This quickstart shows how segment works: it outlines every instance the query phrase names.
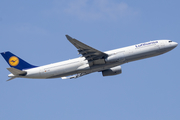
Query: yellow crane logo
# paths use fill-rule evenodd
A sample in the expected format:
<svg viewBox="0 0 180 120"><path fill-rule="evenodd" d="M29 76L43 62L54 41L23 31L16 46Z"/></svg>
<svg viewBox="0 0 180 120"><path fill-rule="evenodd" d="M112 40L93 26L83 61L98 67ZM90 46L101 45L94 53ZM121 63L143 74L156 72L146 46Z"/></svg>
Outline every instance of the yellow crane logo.
<svg viewBox="0 0 180 120"><path fill-rule="evenodd" d="M19 64L19 60L16 56L12 56L11 58L10 56L9 63L11 66L17 66Z"/></svg>

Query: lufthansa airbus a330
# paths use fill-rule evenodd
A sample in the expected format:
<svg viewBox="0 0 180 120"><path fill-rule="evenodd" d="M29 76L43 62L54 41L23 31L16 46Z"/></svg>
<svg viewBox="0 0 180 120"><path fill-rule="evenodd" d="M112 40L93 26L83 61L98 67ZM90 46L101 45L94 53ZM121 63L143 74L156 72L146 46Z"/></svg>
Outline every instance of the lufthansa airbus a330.
<svg viewBox="0 0 180 120"><path fill-rule="evenodd" d="M8 81L13 79L16 78L27 78L40 79L57 78L61 77L63 79L68 79L77 78L84 75L95 72L102 72L103 77L104 76L108 76L120 74L122 72L121 67L122 64L133 61L160 55L169 51L175 48L175 47L179 44L170 40L156 40L148 42L138 44L122 48L112 50L104 52L102 52L83 43L67 35L66 34L67 39L78 49L79 54L83 55L82 56L74 59L46 65L42 66L36 66L32 65L10 52L9 51L1 53L1 54L10 66L11 67L6 69L12 73L7 76L11 77Z"/></svg>

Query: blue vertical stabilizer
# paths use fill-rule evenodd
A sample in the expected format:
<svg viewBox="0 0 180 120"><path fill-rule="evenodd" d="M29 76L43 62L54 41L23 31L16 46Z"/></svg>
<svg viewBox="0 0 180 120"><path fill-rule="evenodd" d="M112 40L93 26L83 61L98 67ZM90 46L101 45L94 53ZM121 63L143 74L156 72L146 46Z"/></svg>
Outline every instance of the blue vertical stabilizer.
<svg viewBox="0 0 180 120"><path fill-rule="evenodd" d="M32 65L23 60L17 56L12 53L8 51L6 52L1 53L1 54L9 65L11 65L9 66L20 70L33 68L36 67L38 67L33 65Z"/></svg>

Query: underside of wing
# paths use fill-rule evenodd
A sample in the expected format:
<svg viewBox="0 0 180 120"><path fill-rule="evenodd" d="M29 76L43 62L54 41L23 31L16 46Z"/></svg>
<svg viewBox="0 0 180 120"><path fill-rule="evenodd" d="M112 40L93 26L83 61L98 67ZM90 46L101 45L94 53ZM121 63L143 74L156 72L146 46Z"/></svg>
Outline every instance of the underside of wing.
<svg viewBox="0 0 180 120"><path fill-rule="evenodd" d="M108 56L107 54L102 52L87 45L73 38L68 35L66 35L67 39L78 49L79 54L83 54L81 55L87 59L85 60L92 61L98 60L100 59L104 59Z"/></svg>
<svg viewBox="0 0 180 120"><path fill-rule="evenodd" d="M80 73L70 76L61 77L61 79L73 79L78 78L85 75L92 73L90 72L88 73Z"/></svg>

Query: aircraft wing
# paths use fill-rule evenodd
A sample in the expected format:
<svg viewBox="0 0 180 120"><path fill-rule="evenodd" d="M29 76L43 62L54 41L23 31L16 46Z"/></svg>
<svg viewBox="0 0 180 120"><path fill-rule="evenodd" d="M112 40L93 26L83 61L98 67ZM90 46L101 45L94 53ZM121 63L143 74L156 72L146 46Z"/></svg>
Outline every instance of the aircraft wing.
<svg viewBox="0 0 180 120"><path fill-rule="evenodd" d="M83 54L81 55L86 58L88 61L92 61L105 58L108 56L107 54L93 48L77 40L73 38L68 35L66 35L67 39L78 49L79 54Z"/></svg>
<svg viewBox="0 0 180 120"><path fill-rule="evenodd" d="M87 73L80 73L70 76L66 77L68 76L62 77L60 78L63 79L74 79L88 74L93 73L91 72Z"/></svg>

